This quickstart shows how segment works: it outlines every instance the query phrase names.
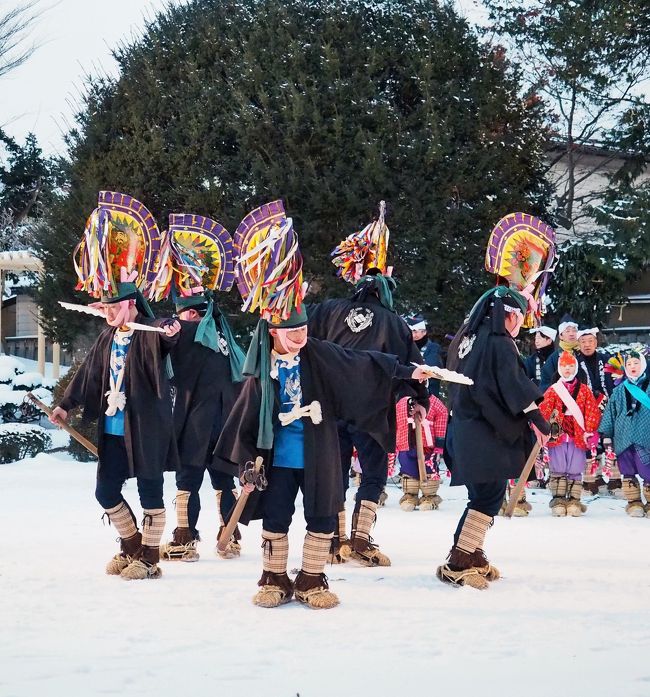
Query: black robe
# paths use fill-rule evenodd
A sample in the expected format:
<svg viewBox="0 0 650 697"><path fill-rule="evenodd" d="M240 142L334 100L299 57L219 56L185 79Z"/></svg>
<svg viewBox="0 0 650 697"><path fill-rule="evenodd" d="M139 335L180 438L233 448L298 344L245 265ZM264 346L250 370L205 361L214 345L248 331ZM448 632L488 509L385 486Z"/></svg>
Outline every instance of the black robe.
<svg viewBox="0 0 650 697"><path fill-rule="evenodd" d="M514 342L509 335L491 333L491 321L488 317L478 328L474 348L461 358L456 369L474 380L474 386L453 385L450 391L451 420L448 429L446 446L452 461L452 485L486 483L520 476L532 443L528 418L524 411L532 402L539 403L544 397L539 388L527 377L523 362Z"/></svg>
<svg viewBox="0 0 650 697"><path fill-rule="evenodd" d="M347 350L329 342L310 338L300 352L300 374L303 406L317 400L321 405L323 421L314 425L310 418L303 418L305 478L304 507L306 516L336 516L344 502L337 425L337 419L342 419L369 433L386 449L389 445L391 429L391 406L394 400L393 391L397 379L409 379L414 367L401 366L397 357L377 352ZM236 477L247 462L254 462L258 455L263 457L268 479L273 478L273 452L257 448L261 393L261 384L259 378L248 378L225 424L215 450L214 466ZM240 522L245 524L254 518L262 517L261 496L256 491L250 497ZM277 424L279 409L279 384L274 379L275 395L273 419Z"/></svg>
<svg viewBox="0 0 650 697"><path fill-rule="evenodd" d="M232 383L229 357L194 341L199 322L179 321L182 327L178 341L171 351L171 356L174 373L173 384L177 390L174 405L174 429L178 447L180 462L183 467L205 467L221 431L223 423L230 412L240 390L241 383Z"/></svg>
<svg viewBox="0 0 650 697"><path fill-rule="evenodd" d="M423 364L422 355L413 340L410 328L400 316L384 307L376 296L370 294L364 302L350 299L332 299L308 308L310 336L332 342L345 348L376 351L396 356L402 365ZM390 411L390 439L387 452L394 452L396 430L395 401L404 397L414 397L416 401L428 410L429 406L429 395L426 384L402 382L391 399Z"/></svg>
<svg viewBox="0 0 650 697"><path fill-rule="evenodd" d="M135 330L133 334L126 357L124 388L126 396L125 421L125 439L129 468L129 477L152 478L159 477L163 471L177 469L178 458L173 431L171 391L165 368L165 357L179 336L168 337L160 333ZM102 467L104 439L104 418L107 405L106 393L109 389L110 363L111 349L115 328L107 327L99 336L68 386L59 406L67 411L83 405L83 419L98 421L98 472ZM144 324L159 324L139 314L135 321Z"/></svg>

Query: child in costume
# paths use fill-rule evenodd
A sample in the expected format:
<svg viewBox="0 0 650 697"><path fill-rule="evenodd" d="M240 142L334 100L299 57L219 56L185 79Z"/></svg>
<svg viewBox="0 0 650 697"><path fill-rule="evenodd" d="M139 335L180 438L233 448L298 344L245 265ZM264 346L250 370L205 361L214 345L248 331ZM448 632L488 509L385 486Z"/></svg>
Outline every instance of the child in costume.
<svg viewBox="0 0 650 697"><path fill-rule="evenodd" d="M625 357L625 381L615 388L608 402L599 427L606 450L614 450L623 479L623 492L627 501L626 512L633 517L650 516L650 378L645 355L638 351L632 351ZM638 478L643 481L643 492L646 502L644 507L641 497L641 491Z"/></svg>
<svg viewBox="0 0 650 697"><path fill-rule="evenodd" d="M394 377L424 379L426 372L421 368L401 366L395 356L372 352L346 350L329 342L308 338L306 313L302 301L302 261L291 219L285 216L282 201L276 201L252 211L238 227L234 242L240 253L237 269L237 280L246 311L259 309L263 319L258 322L244 366L244 375L250 375L223 429L214 454L221 467L233 473L262 456L268 485L265 491L250 494L240 522L262 517L263 570L253 602L260 607L276 607L290 601L294 593L297 600L313 608L332 608L340 601L330 589L323 569L329 558L343 492L336 420L343 419L375 434L384 445L390 431L389 419ZM302 490L307 532L303 544L301 569L294 581L287 574L289 546L287 534L295 511L295 499Z"/></svg>
<svg viewBox="0 0 650 697"><path fill-rule="evenodd" d="M401 399L397 404L396 410L397 426L396 449L400 470L403 495L399 503L401 509L407 512L414 511L417 507L421 510L436 510L443 499L437 494L440 484L439 461L443 451L448 419L448 411L442 402L432 394L429 398L430 406L425 420L421 426L423 449L427 478L424 482L420 481L415 433L415 422L413 416L413 405L408 398ZM422 497L418 496L421 489Z"/></svg>
<svg viewBox="0 0 650 697"><path fill-rule="evenodd" d="M549 505L554 516L579 516L586 512L586 506L580 502L582 486L581 478L587 459L586 452L592 448L601 416L596 400L588 386L578 378L578 362L575 354L565 351L560 354L558 362L559 379L546 392L540 409L544 418L550 422L552 427L551 436L548 443L550 479L549 488L553 497Z"/></svg>
<svg viewBox="0 0 650 697"><path fill-rule="evenodd" d="M98 206L88 220L83 240L75 251L79 288L102 300L93 307L104 316L108 327L100 335L68 386L61 402L52 412L51 422L65 421L70 410L83 405L85 419L97 419L99 456L95 496L120 536L120 551L107 564L106 573L128 579L159 578L159 546L165 524L165 509L163 499L163 472L177 466L176 444L173 436L172 405L166 358L180 331L180 323L170 320L155 321L141 289L152 299L159 299L167 286L170 272L162 250L164 246L152 215L142 204L128 195L112 192L100 192ZM132 476L136 478L143 513L142 532L138 528L134 513L122 494L123 483ZM144 331L128 326L133 323L158 327L163 331Z"/></svg>
<svg viewBox="0 0 650 697"><path fill-rule="evenodd" d="M176 476L177 493L175 498L177 525L169 542L161 546L161 557L168 560L195 561L200 558L196 547L199 540L197 525L201 505L199 491L207 469L216 497L221 530L236 500L233 477L212 467L212 454L225 420L239 392L244 355L235 340L226 318L215 302L213 291L229 291L234 281L234 263L231 237L225 228L212 219L190 214L170 214L168 234L170 241L176 311L181 321L180 337L171 354L176 394L174 405L174 424L180 463ZM226 550L216 553L223 558L232 558L240 555L240 532L236 528Z"/></svg>
<svg viewBox="0 0 650 697"><path fill-rule="evenodd" d="M579 349L576 354L580 370L581 377L592 391L602 414L614 387L614 382L612 376L606 369L611 358L610 354L598 348L598 339L599 329L595 327L580 328L577 334ZM615 459L608 459L604 457L604 449L597 443L589 455L583 479L583 490L592 495L599 494L604 495L608 494L615 495L621 491L621 476ZM607 484L603 477L603 459L609 472Z"/></svg>

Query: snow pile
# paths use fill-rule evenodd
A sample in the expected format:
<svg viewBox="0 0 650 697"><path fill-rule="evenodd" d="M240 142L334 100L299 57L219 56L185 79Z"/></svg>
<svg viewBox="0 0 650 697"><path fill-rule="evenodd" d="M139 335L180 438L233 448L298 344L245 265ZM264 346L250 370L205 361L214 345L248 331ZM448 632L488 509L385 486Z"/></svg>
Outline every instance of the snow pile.
<svg viewBox="0 0 650 697"><path fill-rule="evenodd" d="M36 387L40 387L43 383L43 376L37 372L26 372L14 377L12 381L12 386L16 389L30 390Z"/></svg>
<svg viewBox="0 0 650 697"><path fill-rule="evenodd" d="M25 369L20 360L12 356L4 355L0 355L0 382L7 384L11 383L15 376L25 372Z"/></svg>
<svg viewBox="0 0 650 697"><path fill-rule="evenodd" d="M335 610L309 610L294 601L277 609L259 609L250 603L261 573L260 521L242 528L242 557L231 561L216 559L212 550L218 527L215 498L207 476L201 491L199 563L164 562L161 580L128 582L104 574L104 565L117 550L115 529L100 523L101 510L94 499L95 467L60 455L40 455L35 459L0 467L0 491L7 493L0 508L0 529L5 530L0 580L3 595L0 693L17 697L115 694L161 697L223 693L231 697L353 697L396 697L420 694L547 697L557 692L578 697L648 697L650 681L650 587L646 549L642 542L650 532L650 519L632 519L624 513L625 502L607 497L592 501L584 518L552 518L545 489L528 493L533 509L529 518L497 519L486 540L486 552L505 576L485 591L447 586L434 579L435 567L444 560L465 501L465 489L442 486L440 511L404 513L398 507L400 492L391 486L386 508L380 509L373 536L393 561L389 568L364 568L348 564L326 568L331 587L342 602ZM290 537L289 569L299 567L304 528L302 505L298 500ZM177 523L172 502L176 491L173 474L166 474L167 541ZM130 479L123 491L140 522L136 482ZM348 514L352 511L354 489L348 493Z"/></svg>

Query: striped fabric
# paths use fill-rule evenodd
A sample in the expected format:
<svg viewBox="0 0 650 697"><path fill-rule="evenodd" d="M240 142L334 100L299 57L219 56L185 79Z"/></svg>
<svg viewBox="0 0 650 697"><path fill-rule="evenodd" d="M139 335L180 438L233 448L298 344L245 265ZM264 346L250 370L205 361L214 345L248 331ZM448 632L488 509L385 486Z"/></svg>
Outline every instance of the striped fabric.
<svg viewBox="0 0 650 697"><path fill-rule="evenodd" d="M115 528L122 539L127 539L132 537L138 532L134 514L124 499L122 502L115 507L110 509L105 509L110 521Z"/></svg>
<svg viewBox="0 0 650 697"><path fill-rule="evenodd" d="M421 489L423 496L432 496L436 495L440 486L440 479L436 480L427 480L423 483L418 482L419 488Z"/></svg>
<svg viewBox="0 0 650 697"><path fill-rule="evenodd" d="M142 545L148 547L154 547L158 549L165 529L166 515L165 508L159 509L143 509L143 522Z"/></svg>
<svg viewBox="0 0 650 697"><path fill-rule="evenodd" d="M347 537L346 530L346 514L345 509L338 512L338 535L339 539L344 539Z"/></svg>
<svg viewBox="0 0 650 697"><path fill-rule="evenodd" d="M565 498L567 491L567 481L566 477L555 477L551 476L549 480L549 489L553 497Z"/></svg>
<svg viewBox="0 0 650 697"><path fill-rule="evenodd" d="M485 537L488 527L492 524L493 518L470 508L467 514L456 546L460 549L470 554L483 547Z"/></svg>
<svg viewBox="0 0 650 697"><path fill-rule="evenodd" d="M282 574L286 573L289 548L288 536L284 533L275 533L264 530L262 531L263 563L263 570L278 574Z"/></svg>
<svg viewBox="0 0 650 697"><path fill-rule="evenodd" d="M358 503L358 508L353 519L353 537L368 540L370 539L370 532L376 520L376 512L379 505L375 502L363 500Z"/></svg>
<svg viewBox="0 0 650 697"><path fill-rule="evenodd" d="M305 536L303 547L302 566L302 571L308 574L317 575L322 574L330 555L331 540L334 533L314 533L308 531Z"/></svg>
<svg viewBox="0 0 650 697"><path fill-rule="evenodd" d="M641 496L640 487L638 482L636 478L629 478L625 477L622 482L622 487L624 496L626 501L631 502L636 502L641 500Z"/></svg>
<svg viewBox="0 0 650 697"><path fill-rule="evenodd" d="M188 509L188 504L191 493L192 492L181 490L177 491L175 500L177 521L177 526L185 529L189 528Z"/></svg>
<svg viewBox="0 0 650 697"><path fill-rule="evenodd" d="M580 479L575 480L567 480L567 497L579 501L581 497L583 484Z"/></svg>
<svg viewBox="0 0 650 697"><path fill-rule="evenodd" d="M402 489L405 494L411 494L417 496L419 492L420 487L420 483L418 479L404 475L402 478Z"/></svg>

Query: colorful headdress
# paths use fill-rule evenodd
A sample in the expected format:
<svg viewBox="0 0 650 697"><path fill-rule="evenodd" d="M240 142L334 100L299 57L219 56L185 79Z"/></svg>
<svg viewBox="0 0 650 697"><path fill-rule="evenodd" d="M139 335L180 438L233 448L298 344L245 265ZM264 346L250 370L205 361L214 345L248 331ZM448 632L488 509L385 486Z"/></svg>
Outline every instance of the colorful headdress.
<svg viewBox="0 0 650 697"><path fill-rule="evenodd" d="M485 266L487 271L496 275L498 284L506 284L530 297L529 308L523 326L529 328L538 324L542 313L542 300L548 281L548 274L552 272L555 256L555 230L537 218L525 213L512 213L502 218L493 229L490 236L486 253Z"/></svg>
<svg viewBox="0 0 650 697"><path fill-rule="evenodd" d="M169 238L175 291L178 295L185 297L208 290L229 291L234 282L234 263L232 238L226 229L218 222L210 218L194 214L174 213L169 215Z"/></svg>
<svg viewBox="0 0 650 697"><path fill-rule="evenodd" d="M286 328L302 326L307 320L303 304L304 290L302 283L302 260L297 235L293 229L292 220L286 217L282 201L278 200L259 207L248 214L236 229L234 241L237 258L235 274L238 287L244 303L242 309L249 312L259 311L261 316L253 335L243 368L244 375L259 377L262 390L257 445L260 449L270 449L273 445L274 436L272 419L274 395L270 374L270 340L269 327Z"/></svg>
<svg viewBox="0 0 650 697"><path fill-rule="evenodd" d="M562 380L571 381L576 377L579 367L577 359L573 353L569 351L562 351L559 356L558 361L558 371ZM568 377L564 377L560 371L560 369L566 367L573 367L573 373Z"/></svg>
<svg viewBox="0 0 650 697"><path fill-rule="evenodd" d="M194 341L215 351L225 353L230 360L231 377L234 382L241 381L244 355L237 343L226 317L214 304L214 291L229 291L234 282L234 259L232 238L226 229L214 219L194 214L174 213L169 215L168 236L174 284L173 290L177 312L187 309L205 307L205 312L197 328Z"/></svg>
<svg viewBox="0 0 650 697"><path fill-rule="evenodd" d="M259 310L261 318L275 325L289 319L292 311L301 309L303 296L302 281L303 261L291 218L286 217L282 200L277 200L254 209L240 223L235 233L234 242L237 259L235 275L239 291L244 301L242 310L253 313Z"/></svg>
<svg viewBox="0 0 650 697"><path fill-rule="evenodd" d="M143 204L131 196L117 192L101 191L98 198L98 205L88 219L82 240L74 251L74 264L78 279L76 289L85 291L95 298L120 300L125 292L133 293L133 288L120 288L121 283L128 279L147 300L159 301L167 294L171 275L171 269L166 251L167 247L153 216Z"/></svg>
<svg viewBox="0 0 650 697"><path fill-rule="evenodd" d="M379 215L377 219L369 224L363 230L354 233L345 238L331 253L333 263L337 268L337 275L343 278L347 282L355 284L371 269L378 269L383 275L387 271L387 251L389 240L389 230L385 222L385 201L381 200L379 206Z"/></svg>

